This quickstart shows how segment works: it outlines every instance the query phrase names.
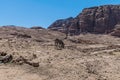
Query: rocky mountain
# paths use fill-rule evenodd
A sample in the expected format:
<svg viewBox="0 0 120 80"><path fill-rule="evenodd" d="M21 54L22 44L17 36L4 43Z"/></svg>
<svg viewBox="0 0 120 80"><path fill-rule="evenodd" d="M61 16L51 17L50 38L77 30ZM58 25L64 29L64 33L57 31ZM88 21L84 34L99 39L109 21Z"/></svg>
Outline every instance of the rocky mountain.
<svg viewBox="0 0 120 80"><path fill-rule="evenodd" d="M120 5L104 5L102 6L87 8L83 9L83 11L78 15L74 18L63 19L55 21L55 22L47 28L52 29L56 28L54 29L59 30L61 29L59 28L63 28L64 31L69 31L69 33L74 34L79 34L81 32L99 33L109 33L116 27L114 26L120 24ZM65 30L66 29L68 30Z"/></svg>

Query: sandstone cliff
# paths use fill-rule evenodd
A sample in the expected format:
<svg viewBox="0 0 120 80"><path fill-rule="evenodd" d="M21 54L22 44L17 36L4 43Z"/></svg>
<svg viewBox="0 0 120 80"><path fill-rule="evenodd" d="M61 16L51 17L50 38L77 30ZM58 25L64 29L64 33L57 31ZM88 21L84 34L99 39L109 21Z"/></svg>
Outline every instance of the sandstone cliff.
<svg viewBox="0 0 120 80"><path fill-rule="evenodd" d="M69 30L70 33L79 34L81 32L99 33L110 33L112 29L113 30L115 26L116 25L120 23L120 5L103 5L105 6L101 6L88 8L83 9L83 11L77 16L75 18L69 19L60 20L60 21L58 20L53 23L53 24L48 27L50 29L57 28L55 29L59 30L59 28L63 28L64 30L66 27L68 31ZM64 24L64 28L63 27ZM67 23L68 22L70 23Z"/></svg>

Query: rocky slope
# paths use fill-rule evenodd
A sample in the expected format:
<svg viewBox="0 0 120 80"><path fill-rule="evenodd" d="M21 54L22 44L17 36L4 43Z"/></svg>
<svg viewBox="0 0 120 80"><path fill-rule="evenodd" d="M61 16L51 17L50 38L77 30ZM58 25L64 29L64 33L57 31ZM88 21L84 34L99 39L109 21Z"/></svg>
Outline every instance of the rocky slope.
<svg viewBox="0 0 120 80"><path fill-rule="evenodd" d="M68 21L69 23L70 24L64 23L62 23L58 21L60 20L55 21L52 25L50 25L49 29L56 28L57 28L58 31L60 29L57 27L63 27L63 24L64 24L64 27L67 28L68 28L69 32L76 34L77 33L79 34L81 32L99 33L110 33L112 29L113 30L115 26L115 25L120 24L120 5L103 5L105 6L101 6L88 8L83 9L83 10L79 15L74 18L69 20L69 19L62 20L60 21L64 22ZM56 23L60 25L58 25L54 24Z"/></svg>
<svg viewBox="0 0 120 80"><path fill-rule="evenodd" d="M0 80L120 80L120 43L120 38L112 37L114 36L95 34L82 34L78 36L70 36L69 35L67 39L64 39L65 36L66 35L60 32L43 29L32 29L20 27L11 27L7 27L3 26L5 27L0 27L0 74ZM56 50L54 46L54 39L57 39L55 38L63 39L65 40L63 40L65 44L65 48L61 50ZM1 59L5 58L9 60L11 60L4 63ZM10 55L12 56L12 58L8 57L9 58L3 57L6 55Z"/></svg>

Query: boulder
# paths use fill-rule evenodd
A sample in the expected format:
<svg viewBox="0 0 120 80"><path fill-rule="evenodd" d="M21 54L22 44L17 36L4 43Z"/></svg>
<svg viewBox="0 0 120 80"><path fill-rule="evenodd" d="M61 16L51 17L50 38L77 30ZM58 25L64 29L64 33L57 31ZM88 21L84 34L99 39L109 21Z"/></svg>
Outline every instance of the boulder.
<svg viewBox="0 0 120 80"><path fill-rule="evenodd" d="M114 29L110 34L113 36L120 37L120 24L117 24Z"/></svg>
<svg viewBox="0 0 120 80"><path fill-rule="evenodd" d="M7 55L3 56L0 56L0 63L7 63L11 61L12 61L13 57L12 55Z"/></svg>

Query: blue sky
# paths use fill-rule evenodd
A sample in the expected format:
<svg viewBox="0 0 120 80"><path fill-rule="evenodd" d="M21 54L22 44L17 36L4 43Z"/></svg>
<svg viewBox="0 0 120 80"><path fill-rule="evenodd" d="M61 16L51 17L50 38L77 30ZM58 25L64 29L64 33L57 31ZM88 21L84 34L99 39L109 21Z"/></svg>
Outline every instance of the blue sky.
<svg viewBox="0 0 120 80"><path fill-rule="evenodd" d="M47 27L56 20L58 19L62 19L70 17L74 17L78 15L82 10L84 8L96 6L110 4L120 4L120 0L0 0L0 26L5 25L12 25L28 27L37 26L41 26L46 28Z"/></svg>

